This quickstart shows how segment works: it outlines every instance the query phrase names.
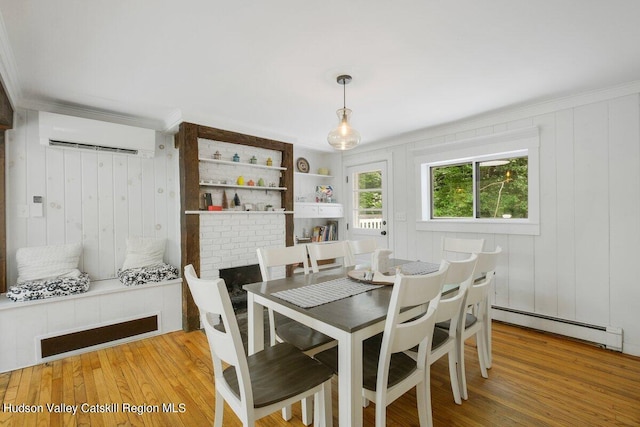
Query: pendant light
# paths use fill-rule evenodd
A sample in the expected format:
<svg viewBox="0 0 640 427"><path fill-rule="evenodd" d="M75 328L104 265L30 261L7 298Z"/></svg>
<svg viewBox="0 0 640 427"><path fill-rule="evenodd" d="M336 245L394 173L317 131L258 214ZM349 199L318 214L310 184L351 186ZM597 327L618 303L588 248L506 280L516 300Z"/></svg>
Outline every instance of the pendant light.
<svg viewBox="0 0 640 427"><path fill-rule="evenodd" d="M351 83L352 77L348 75L341 75L337 77L337 83L343 85L343 108L338 109L336 113L339 119L338 126L329 133L327 139L329 144L334 148L338 150L348 150L354 148L360 143L361 139L359 132L352 128L349 121L352 111L346 108L346 84Z"/></svg>

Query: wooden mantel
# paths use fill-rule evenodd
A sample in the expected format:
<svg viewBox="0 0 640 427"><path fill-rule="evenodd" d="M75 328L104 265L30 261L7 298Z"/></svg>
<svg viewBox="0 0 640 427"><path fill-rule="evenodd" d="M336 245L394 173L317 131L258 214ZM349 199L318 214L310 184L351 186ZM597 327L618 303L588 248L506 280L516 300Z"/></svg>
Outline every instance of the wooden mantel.
<svg viewBox="0 0 640 427"><path fill-rule="evenodd" d="M287 168L282 174L280 186L288 189L281 194L281 205L287 211L293 211L293 148L292 144L185 122L182 122L175 137L175 145L179 152L179 162L181 205L181 268L183 272L186 265L191 264L200 275L200 215L187 215L186 211L199 211L199 195L200 185L198 151L198 138L267 149L282 152L282 162L281 166ZM199 328L199 313L188 288L188 284L183 280L183 329L188 332ZM286 215L286 246L293 246L293 215Z"/></svg>

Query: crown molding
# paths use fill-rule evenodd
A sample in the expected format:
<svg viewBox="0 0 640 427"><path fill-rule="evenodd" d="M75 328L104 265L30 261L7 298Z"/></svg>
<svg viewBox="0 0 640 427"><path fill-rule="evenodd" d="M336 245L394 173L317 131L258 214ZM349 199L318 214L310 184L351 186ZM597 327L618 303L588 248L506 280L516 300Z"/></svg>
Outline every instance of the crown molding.
<svg viewBox="0 0 640 427"><path fill-rule="evenodd" d="M10 44L3 17L0 12L0 79L2 82L6 93L12 106L15 110L22 96L21 87L19 81L15 59Z"/></svg>
<svg viewBox="0 0 640 427"><path fill-rule="evenodd" d="M180 109L176 109L167 116L163 121L163 133L174 134L178 132L179 124L183 121L182 112Z"/></svg>

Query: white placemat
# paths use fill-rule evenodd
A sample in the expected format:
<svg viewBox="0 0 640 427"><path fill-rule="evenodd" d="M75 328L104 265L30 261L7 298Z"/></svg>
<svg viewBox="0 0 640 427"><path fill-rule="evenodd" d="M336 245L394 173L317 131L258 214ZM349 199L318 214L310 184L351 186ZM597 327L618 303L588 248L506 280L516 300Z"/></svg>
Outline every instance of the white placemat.
<svg viewBox="0 0 640 427"><path fill-rule="evenodd" d="M433 273L438 271L441 265L427 262L416 261L411 263L402 264L400 267L402 274L409 275L423 275Z"/></svg>
<svg viewBox="0 0 640 427"><path fill-rule="evenodd" d="M281 291L271 294L274 296L303 308L310 308L349 297L355 295L384 286L382 285L373 285L357 282L346 277L329 281L293 289Z"/></svg>

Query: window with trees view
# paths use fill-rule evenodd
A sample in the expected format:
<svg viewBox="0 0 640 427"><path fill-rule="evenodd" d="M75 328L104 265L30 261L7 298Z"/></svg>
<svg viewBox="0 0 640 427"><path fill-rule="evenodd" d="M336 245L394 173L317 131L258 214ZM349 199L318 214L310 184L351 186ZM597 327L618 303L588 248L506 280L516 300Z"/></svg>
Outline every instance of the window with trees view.
<svg viewBox="0 0 640 427"><path fill-rule="evenodd" d="M377 229L381 228L382 219L382 171L378 170L373 170L354 174L355 181L353 198L355 207L354 211L353 226L356 228L373 229Z"/></svg>
<svg viewBox="0 0 640 427"><path fill-rule="evenodd" d="M514 156L501 158L481 159L430 166L431 198L431 219L460 218L488 218L519 219L528 218L529 205L528 194L528 156Z"/></svg>

